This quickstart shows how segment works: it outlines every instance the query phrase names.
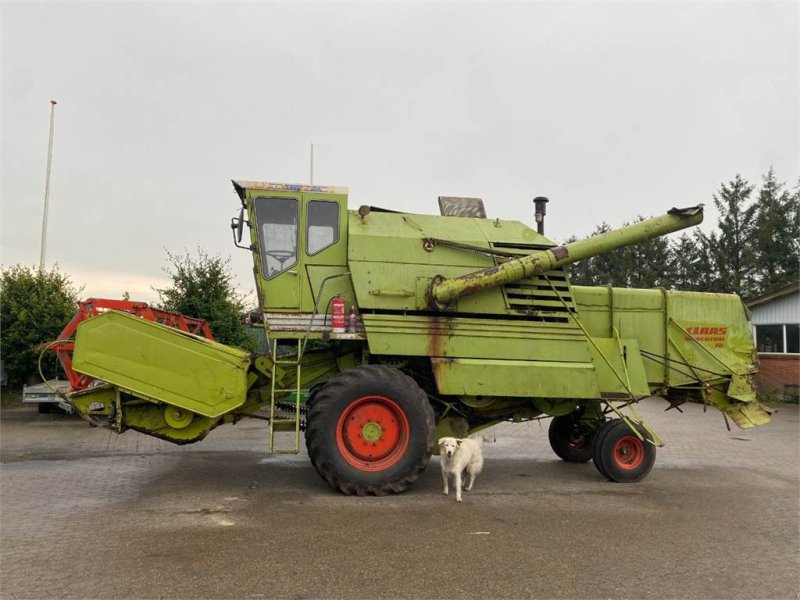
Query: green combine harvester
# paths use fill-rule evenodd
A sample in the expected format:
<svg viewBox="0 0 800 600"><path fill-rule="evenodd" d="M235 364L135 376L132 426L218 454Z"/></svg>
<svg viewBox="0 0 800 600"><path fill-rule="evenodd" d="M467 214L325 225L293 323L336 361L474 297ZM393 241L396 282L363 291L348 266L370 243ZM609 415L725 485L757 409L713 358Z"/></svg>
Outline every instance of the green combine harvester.
<svg viewBox="0 0 800 600"><path fill-rule="evenodd" d="M702 206L670 210L667 214L570 244L557 245L543 235L544 198L536 198L538 232L519 222L487 218L479 199L440 197L440 216L411 214L367 206L348 212L346 188L233 181L242 209L232 221L234 243L252 254L260 310L257 321L266 331L268 351L256 356L177 327L182 316L149 320L146 309L94 311L76 325L74 337L56 342L74 385L68 400L85 419L120 433L130 429L181 444L200 441L216 426L249 417L268 419L269 452L299 452L301 430L313 466L330 485L346 494L383 494L404 491L425 469L440 435L465 436L501 422L519 422L550 417L549 440L556 455L569 462L593 462L600 473L613 482L641 481L653 466L660 439L636 414L634 403L649 396L661 396L673 408L690 401L713 407L742 429L770 422L769 411L756 401L752 380L757 360L745 307L736 295L570 285L565 265L698 224L703 218ZM279 449L275 432L293 432L295 444Z"/></svg>

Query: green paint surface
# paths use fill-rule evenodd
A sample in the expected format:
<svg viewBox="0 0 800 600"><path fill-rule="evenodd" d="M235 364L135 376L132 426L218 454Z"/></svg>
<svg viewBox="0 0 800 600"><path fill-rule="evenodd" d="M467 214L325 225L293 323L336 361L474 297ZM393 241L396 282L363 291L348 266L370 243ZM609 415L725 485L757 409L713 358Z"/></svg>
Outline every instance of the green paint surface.
<svg viewBox="0 0 800 600"><path fill-rule="evenodd" d="M167 403L213 419L240 406L245 400L247 388L247 373L250 363L250 356L246 351L221 344L123 313L110 311L85 321L78 327L73 362L76 371L107 382L131 392L140 397Z"/></svg>

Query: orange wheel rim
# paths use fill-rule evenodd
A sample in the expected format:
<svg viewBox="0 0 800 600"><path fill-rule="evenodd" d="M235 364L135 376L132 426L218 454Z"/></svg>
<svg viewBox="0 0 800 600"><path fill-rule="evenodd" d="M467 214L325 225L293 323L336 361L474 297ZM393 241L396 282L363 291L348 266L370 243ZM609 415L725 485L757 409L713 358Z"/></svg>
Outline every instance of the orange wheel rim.
<svg viewBox="0 0 800 600"><path fill-rule="evenodd" d="M633 470L638 468L643 462L645 452L643 442L633 435L628 435L617 441L614 447L614 460L616 465L623 470Z"/></svg>
<svg viewBox="0 0 800 600"><path fill-rule="evenodd" d="M343 458L352 466L363 471L373 472L385 470L397 463L405 454L408 447L410 429L408 420L403 410L392 400L383 396L369 395L357 399L347 406L339 418L336 429L336 439L337 447Z"/></svg>

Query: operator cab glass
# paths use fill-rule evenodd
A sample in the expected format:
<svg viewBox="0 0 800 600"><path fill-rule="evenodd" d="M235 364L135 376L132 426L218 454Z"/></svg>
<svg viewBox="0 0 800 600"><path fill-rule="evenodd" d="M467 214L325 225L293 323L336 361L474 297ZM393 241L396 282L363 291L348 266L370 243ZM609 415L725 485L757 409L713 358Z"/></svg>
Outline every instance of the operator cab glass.
<svg viewBox="0 0 800 600"><path fill-rule="evenodd" d="M263 274L266 279L271 279L292 267L297 263L298 244L298 223L299 219L298 200L290 198L270 198L258 197L255 202L257 219L260 229L259 234Z"/></svg>
<svg viewBox="0 0 800 600"><path fill-rule="evenodd" d="M306 251L308 255L313 255L323 250L336 242L339 236L339 206L336 202L312 200L308 203L307 214L307 246Z"/></svg>

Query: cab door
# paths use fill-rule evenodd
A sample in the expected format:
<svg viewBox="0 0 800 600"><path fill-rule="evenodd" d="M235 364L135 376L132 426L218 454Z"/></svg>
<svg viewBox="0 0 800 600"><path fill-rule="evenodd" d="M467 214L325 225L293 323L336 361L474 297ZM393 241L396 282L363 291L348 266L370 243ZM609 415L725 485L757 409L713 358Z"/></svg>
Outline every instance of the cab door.
<svg viewBox="0 0 800 600"><path fill-rule="evenodd" d="M300 227L302 212L301 193L265 191L254 193L253 200L256 224L256 236L254 254L258 287L261 305L266 312L278 310L294 311L299 310L301 299L301 275L300 254L301 250Z"/></svg>
<svg viewBox="0 0 800 600"><path fill-rule="evenodd" d="M324 312L328 301L335 293L344 294L349 279L341 277L347 270L347 196L343 194L315 192L304 192L303 197L303 247L301 258L307 276L303 278L301 294L303 312L313 312L315 301L317 310ZM348 301L352 303L352 294L348 294Z"/></svg>

